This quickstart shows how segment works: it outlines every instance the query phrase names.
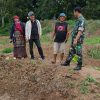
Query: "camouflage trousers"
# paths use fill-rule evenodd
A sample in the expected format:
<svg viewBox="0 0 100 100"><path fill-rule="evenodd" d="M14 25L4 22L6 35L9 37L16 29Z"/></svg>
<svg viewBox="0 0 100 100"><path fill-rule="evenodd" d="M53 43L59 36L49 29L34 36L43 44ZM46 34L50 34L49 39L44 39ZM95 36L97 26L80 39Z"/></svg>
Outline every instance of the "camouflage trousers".
<svg viewBox="0 0 100 100"><path fill-rule="evenodd" d="M71 46L68 57L67 58L66 62L69 62L69 64L72 60L75 54L76 55L78 56L78 65L81 66L82 66L82 58L83 60L82 53L82 43L79 43L75 46L74 47L72 42Z"/></svg>

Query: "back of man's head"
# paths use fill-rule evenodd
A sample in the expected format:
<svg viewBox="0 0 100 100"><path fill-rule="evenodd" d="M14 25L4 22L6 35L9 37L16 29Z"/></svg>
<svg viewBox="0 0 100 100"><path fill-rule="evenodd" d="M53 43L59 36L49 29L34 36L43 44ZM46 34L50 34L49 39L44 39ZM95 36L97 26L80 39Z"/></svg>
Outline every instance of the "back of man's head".
<svg viewBox="0 0 100 100"><path fill-rule="evenodd" d="M80 7L76 7L74 10L75 12L82 13L82 8Z"/></svg>

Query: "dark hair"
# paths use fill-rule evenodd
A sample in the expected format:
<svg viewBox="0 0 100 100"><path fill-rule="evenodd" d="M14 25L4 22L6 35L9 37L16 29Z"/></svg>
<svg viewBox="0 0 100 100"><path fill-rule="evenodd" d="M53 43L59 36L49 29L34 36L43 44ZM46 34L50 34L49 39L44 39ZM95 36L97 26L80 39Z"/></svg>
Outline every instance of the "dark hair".
<svg viewBox="0 0 100 100"><path fill-rule="evenodd" d="M82 13L82 8L81 7L77 7L73 10L76 12Z"/></svg>

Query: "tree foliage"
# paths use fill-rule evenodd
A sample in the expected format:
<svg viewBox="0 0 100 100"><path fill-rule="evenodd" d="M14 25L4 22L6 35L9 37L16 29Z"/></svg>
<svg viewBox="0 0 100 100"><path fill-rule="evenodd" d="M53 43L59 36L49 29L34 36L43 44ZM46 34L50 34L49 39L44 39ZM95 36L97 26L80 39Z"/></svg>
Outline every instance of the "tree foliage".
<svg viewBox="0 0 100 100"><path fill-rule="evenodd" d="M91 18L99 19L100 13L100 0L0 0L0 18L7 18L9 19L13 17L11 16L18 15L20 16L22 20L26 21L27 15L28 12L30 11L34 11L36 15L39 19L50 19L54 17L55 16L57 17L60 12L64 12L69 16L67 17L71 19L72 17L74 7L79 6L81 6L83 9L84 14L86 18L93 19Z"/></svg>

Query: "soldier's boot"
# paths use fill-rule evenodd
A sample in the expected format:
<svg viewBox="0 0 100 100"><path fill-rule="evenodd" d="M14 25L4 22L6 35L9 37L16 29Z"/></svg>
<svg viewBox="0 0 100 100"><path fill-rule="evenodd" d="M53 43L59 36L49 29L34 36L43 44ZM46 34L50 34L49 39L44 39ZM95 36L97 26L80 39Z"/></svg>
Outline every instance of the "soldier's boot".
<svg viewBox="0 0 100 100"><path fill-rule="evenodd" d="M74 69L74 70L79 71L82 69L82 63L78 63L77 67L75 68Z"/></svg>
<svg viewBox="0 0 100 100"><path fill-rule="evenodd" d="M70 61L67 61L67 60L62 64L60 65L64 66L70 66Z"/></svg>

